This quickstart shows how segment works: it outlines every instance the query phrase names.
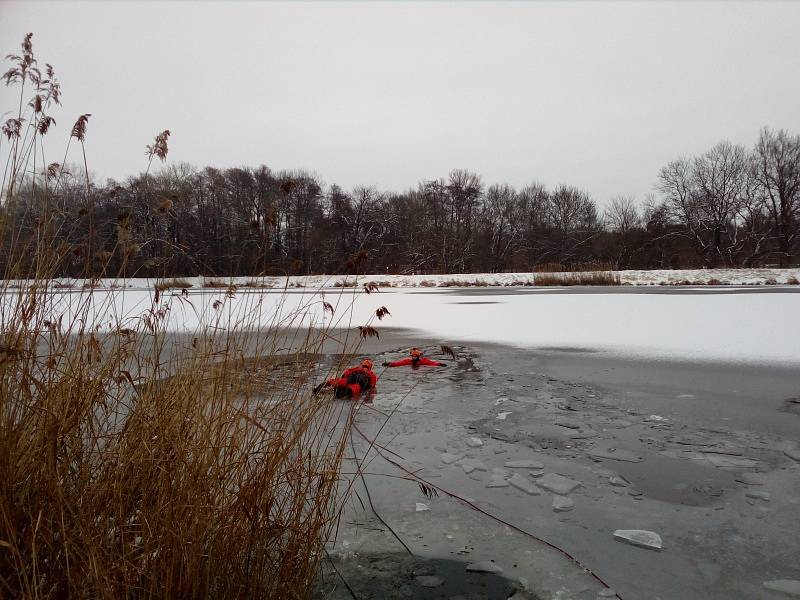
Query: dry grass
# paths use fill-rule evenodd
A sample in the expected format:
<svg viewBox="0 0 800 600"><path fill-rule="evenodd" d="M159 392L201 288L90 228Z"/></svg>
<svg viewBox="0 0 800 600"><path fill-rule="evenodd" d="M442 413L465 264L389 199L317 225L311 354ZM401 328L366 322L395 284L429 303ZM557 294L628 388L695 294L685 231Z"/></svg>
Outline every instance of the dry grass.
<svg viewBox="0 0 800 600"><path fill-rule="evenodd" d="M338 280L332 283L334 288L353 288L358 286L357 280L354 277L352 280L346 279Z"/></svg>
<svg viewBox="0 0 800 600"><path fill-rule="evenodd" d="M189 281L162 280L146 306L131 315L120 309L126 290L97 288L96 277L107 277L108 259L94 254L93 228L83 251L78 253L53 226L47 187L36 181L38 167L31 151L48 128L33 128L28 146L12 132L2 150L9 153L0 214L0 255L4 267L0 289L0 598L307 598L327 541L333 532L341 501L339 471L355 406L311 394L314 361L325 334L296 337L300 309L263 330L257 318L267 293L238 296L228 285L189 337L169 333L169 317L197 308L182 294L160 294L161 290L190 288ZM40 94L56 80L49 65L45 82L37 69L29 35L8 81ZM24 245L4 212L15 206L20 188L38 196L32 206L41 234ZM52 279L65 260L82 262L88 286L67 292ZM40 101L16 118L38 124L51 103ZM148 148L149 160L167 158L167 130ZM82 148L90 143L85 114L71 132ZM273 357L289 338L298 353L278 359ZM230 320L225 305L238 302L240 318ZM87 201L90 220L95 207Z"/></svg>
<svg viewBox="0 0 800 600"><path fill-rule="evenodd" d="M232 331L213 321L178 358L173 353L177 340L165 330L166 317L183 299L178 296L155 299L135 328L127 329L119 321L98 333L90 316L109 303L114 292L82 291L77 311L57 325L50 308L59 296L42 277L22 293L3 290L4 302L13 308L3 316L0 367L0 472L4 484L0 502L0 536L4 547L0 559L0 581L10 595L31 598L82 597L242 597L305 598L335 519L338 475L350 409L310 395L312 363L303 357L320 349L313 338L302 344L303 354L255 366L245 358L245 337L256 332L256 322ZM270 356L280 336L277 330L259 332L255 354Z"/></svg>
<svg viewBox="0 0 800 600"><path fill-rule="evenodd" d="M255 279L249 279L241 286L246 288L263 289L272 289L274 286L269 283L271 282Z"/></svg>
<svg viewBox="0 0 800 600"><path fill-rule="evenodd" d="M173 289L188 289L192 287L192 285L187 279L173 278L169 279L161 280L155 284L155 289L159 291L165 291Z"/></svg>
<svg viewBox="0 0 800 600"><path fill-rule="evenodd" d="M621 285L621 279L618 273L607 271L597 271L593 272L576 272L560 273L534 274L534 285L539 286L616 286Z"/></svg>
<svg viewBox="0 0 800 600"><path fill-rule="evenodd" d="M210 289L227 289L233 285L231 281L227 281L219 279L204 279L203 284L203 288Z"/></svg>
<svg viewBox="0 0 800 600"><path fill-rule="evenodd" d="M796 277L792 276L787 279L786 284L789 285L799 285L800 283L800 282Z"/></svg>
<svg viewBox="0 0 800 600"><path fill-rule="evenodd" d="M488 287L491 285L484 280L477 279L475 280L444 280L438 283L438 287L443 287L447 288L452 287Z"/></svg>

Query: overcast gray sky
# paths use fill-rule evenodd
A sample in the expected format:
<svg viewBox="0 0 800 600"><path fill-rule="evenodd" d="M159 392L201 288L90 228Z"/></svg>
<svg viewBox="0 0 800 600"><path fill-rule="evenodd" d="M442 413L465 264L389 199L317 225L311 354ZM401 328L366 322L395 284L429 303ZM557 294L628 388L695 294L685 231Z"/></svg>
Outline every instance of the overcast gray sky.
<svg viewBox="0 0 800 600"><path fill-rule="evenodd" d="M442 177L455 167L478 171L486 182L575 184L603 203L615 194L632 194L641 199L651 190L660 166L679 155L701 152L723 138L751 146L763 125L800 132L800 3L589 2L527 3L341 3L39 2L0 2L0 53L17 52L23 34L32 30L37 57L54 65L63 85L63 103L48 149L55 161L78 114L91 112L86 148L90 167L99 176L123 177L145 168L144 147L161 129L172 129L169 160L217 167L265 164L274 169L305 168L347 188L362 183L400 192L425 178ZM4 89L0 91L0 114L14 107L15 99Z"/></svg>

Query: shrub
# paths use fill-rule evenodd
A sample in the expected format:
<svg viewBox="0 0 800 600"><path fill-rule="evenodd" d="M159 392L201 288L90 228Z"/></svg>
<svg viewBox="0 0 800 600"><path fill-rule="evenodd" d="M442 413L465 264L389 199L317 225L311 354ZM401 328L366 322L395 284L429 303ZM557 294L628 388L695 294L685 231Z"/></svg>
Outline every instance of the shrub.
<svg viewBox="0 0 800 600"><path fill-rule="evenodd" d="M796 277L792 276L787 279L786 284L789 285L796 285L800 284L800 282Z"/></svg>

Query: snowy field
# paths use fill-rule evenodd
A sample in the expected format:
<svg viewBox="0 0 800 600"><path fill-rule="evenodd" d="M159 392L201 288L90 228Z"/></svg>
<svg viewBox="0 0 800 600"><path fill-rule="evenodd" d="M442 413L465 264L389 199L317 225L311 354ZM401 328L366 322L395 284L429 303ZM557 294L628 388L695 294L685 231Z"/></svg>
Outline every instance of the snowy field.
<svg viewBox="0 0 800 600"><path fill-rule="evenodd" d="M421 287L506 287L534 285L534 273L489 273L467 274L425 275L365 275L361 276L327 275L276 277L193 277L179 279L190 284L192 288L207 288L231 285L242 287L281 289L286 288L302 288L313 289L360 286L366 283L374 283L382 287L412 288ZM800 279L800 268L783 269L773 268L742 269L648 270L630 270L616 271L623 285L647 286L660 285L764 285L797 284ZM157 283L170 280L139 278L122 279L100 279L99 287L112 288L149 289ZM72 289L80 289L87 283L84 279L58 279L56 285ZM553 273L548 275L565 276L569 273ZM21 282L9 282L10 286L20 285Z"/></svg>
<svg viewBox="0 0 800 600"><path fill-rule="evenodd" d="M160 307L168 307L165 324L168 330L191 332L210 326L226 329L259 326L352 328L369 324L379 329L400 328L416 330L422 336L448 341L496 342L526 348L598 351L620 356L695 361L718 361L800 365L800 288L787 286L763 288L695 288L689 287L637 289L625 288L421 289L387 289L370 295L353 288L278 291L239 289L231 295L222 290L195 288L183 293L174 289L161 293ZM154 300L154 290L124 288L113 291L94 291L91 318L108 331L119 327L138 328ZM66 291L55 298L50 310L51 320L67 322L89 295ZM18 296L6 293L1 309L6 312ZM384 305L392 313L379 322L374 312ZM323 301L330 304L334 312L324 309Z"/></svg>

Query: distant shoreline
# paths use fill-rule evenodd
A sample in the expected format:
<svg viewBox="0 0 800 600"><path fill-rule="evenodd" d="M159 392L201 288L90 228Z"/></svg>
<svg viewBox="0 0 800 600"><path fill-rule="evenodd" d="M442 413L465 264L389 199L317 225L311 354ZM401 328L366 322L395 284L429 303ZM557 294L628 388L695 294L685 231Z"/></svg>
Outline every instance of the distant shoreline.
<svg viewBox="0 0 800 600"><path fill-rule="evenodd" d="M526 272L511 273L463 273L436 275L391 275L387 274L349 275L343 274L247 277L213 277L207 276L168 278L102 278L95 281L94 289L106 290L123 289L151 289L157 286L168 289L187 289L224 290L230 287L271 290L298 289L338 289L361 288L366 284L374 284L381 288L500 287L560 287L557 281L543 286L537 285L536 276L541 274ZM758 286L797 285L800 280L800 268L721 268L715 269L648 270L625 270L612 272L619 280L619 286ZM89 289L91 284L89 279L58 278L53 280L55 287L67 290ZM24 287L31 280L7 280L5 290L12 290ZM546 273L556 279L565 278L564 285L577 286L567 280L572 272Z"/></svg>

